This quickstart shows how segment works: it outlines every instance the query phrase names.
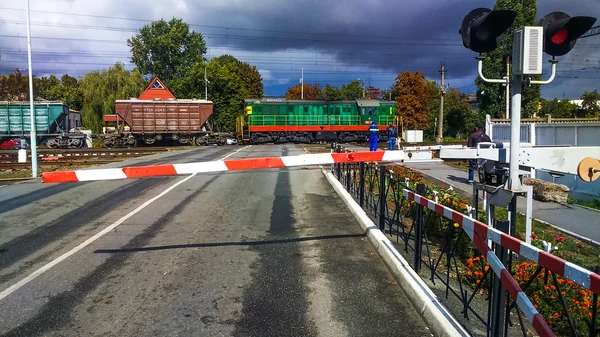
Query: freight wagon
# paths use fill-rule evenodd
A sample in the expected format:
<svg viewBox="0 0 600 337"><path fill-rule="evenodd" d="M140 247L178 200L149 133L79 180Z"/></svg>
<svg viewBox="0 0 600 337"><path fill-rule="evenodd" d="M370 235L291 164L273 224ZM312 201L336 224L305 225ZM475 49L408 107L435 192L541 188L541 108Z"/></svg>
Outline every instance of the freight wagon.
<svg viewBox="0 0 600 337"><path fill-rule="evenodd" d="M165 101L158 99L151 100L131 99L127 100L116 100L115 105L116 119L117 125L115 133L105 135L103 142L105 147L135 146L140 142L151 145L158 141L168 139L184 144L188 144L192 141L197 145L226 144L228 133L213 133L207 120L213 114L213 102L204 100L190 99L169 99Z"/></svg>
<svg viewBox="0 0 600 337"><path fill-rule="evenodd" d="M236 129L238 140L251 143L284 142L309 143L317 141L332 141L339 142L366 141L368 137L368 129L372 121L376 122L381 132L380 141L386 141L387 137L384 132L391 122L397 128L396 107L394 101L382 101L370 99L360 99L344 101L316 100L289 100L281 98L266 98L262 99L245 99L244 104L244 115L237 118Z"/></svg>
<svg viewBox="0 0 600 337"><path fill-rule="evenodd" d="M80 117L79 112L70 111L68 107L65 103L52 101L44 102L34 102L36 138L38 144L45 144L50 148L79 148L83 146L85 142L85 134L78 132L71 132L70 130L80 127ZM24 139L29 142L31 130L31 125L30 102L0 102L0 144L9 140Z"/></svg>

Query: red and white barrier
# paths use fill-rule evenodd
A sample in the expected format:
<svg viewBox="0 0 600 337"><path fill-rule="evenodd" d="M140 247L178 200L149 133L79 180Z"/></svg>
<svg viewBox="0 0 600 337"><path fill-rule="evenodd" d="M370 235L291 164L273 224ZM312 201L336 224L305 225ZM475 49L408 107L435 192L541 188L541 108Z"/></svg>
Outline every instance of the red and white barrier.
<svg viewBox="0 0 600 337"><path fill-rule="evenodd" d="M383 162L402 161L406 158L404 151L375 151L371 152L329 153L274 157L223 160L191 163L133 167L50 172L42 172L42 182L48 183L72 182L102 180L111 180L133 178L140 178L156 176L166 176L199 173L275 168L357 162Z"/></svg>
<svg viewBox="0 0 600 337"><path fill-rule="evenodd" d="M421 205L459 224L474 243L478 249L486 258L491 267L513 298L517 299L517 303L537 332L542 336L555 336L542 317L498 258L491 250L483 238L486 238L540 265L596 293L600 293L600 275L548 253L538 248L500 231L457 211L426 198L404 188L403 195Z"/></svg>

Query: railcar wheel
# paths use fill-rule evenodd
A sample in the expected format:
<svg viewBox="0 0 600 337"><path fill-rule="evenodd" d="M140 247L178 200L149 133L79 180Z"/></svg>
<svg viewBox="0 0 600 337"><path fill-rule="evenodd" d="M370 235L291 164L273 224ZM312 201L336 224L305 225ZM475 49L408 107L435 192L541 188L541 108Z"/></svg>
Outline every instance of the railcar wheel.
<svg viewBox="0 0 600 337"><path fill-rule="evenodd" d="M51 138L47 140L46 145L49 147L47 148L55 149L59 147L59 145L58 140L54 138Z"/></svg>

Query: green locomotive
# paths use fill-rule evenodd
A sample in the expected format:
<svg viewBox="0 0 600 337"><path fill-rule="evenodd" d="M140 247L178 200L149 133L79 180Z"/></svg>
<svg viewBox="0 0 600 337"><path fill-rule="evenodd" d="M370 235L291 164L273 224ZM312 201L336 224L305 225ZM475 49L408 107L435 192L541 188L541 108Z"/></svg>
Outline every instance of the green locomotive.
<svg viewBox="0 0 600 337"><path fill-rule="evenodd" d="M282 142L311 143L321 141L349 142L354 141L366 141L368 128L374 120L381 131L380 141L386 141L385 131L390 123L397 127L396 108L396 101L382 101L371 99L360 99L340 101L324 100L289 100L282 98L264 98L262 99L246 99L244 103L244 115L238 117L236 130L238 139L243 142L255 143Z"/></svg>

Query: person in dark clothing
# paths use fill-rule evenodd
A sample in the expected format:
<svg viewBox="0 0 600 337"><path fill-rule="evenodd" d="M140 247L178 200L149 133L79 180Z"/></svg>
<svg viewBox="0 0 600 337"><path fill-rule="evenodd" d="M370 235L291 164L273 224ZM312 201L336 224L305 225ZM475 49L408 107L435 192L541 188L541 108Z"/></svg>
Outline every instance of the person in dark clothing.
<svg viewBox="0 0 600 337"><path fill-rule="evenodd" d="M376 151L379 138L379 130L374 120L372 123L368 130L370 147L370 151Z"/></svg>
<svg viewBox="0 0 600 337"><path fill-rule="evenodd" d="M485 129L482 123L478 123L476 127L474 132L470 135L467 143L467 147L473 148L478 146L476 145L483 142L491 142L490 137L485 133ZM470 159L469 161L468 182L473 184L474 180L474 173L477 163L477 159Z"/></svg>
<svg viewBox="0 0 600 337"><path fill-rule="evenodd" d="M389 144L389 146L390 150L394 150L394 148L396 143L397 133L397 129L393 126L394 125L390 122L388 127L386 131L387 133Z"/></svg>

